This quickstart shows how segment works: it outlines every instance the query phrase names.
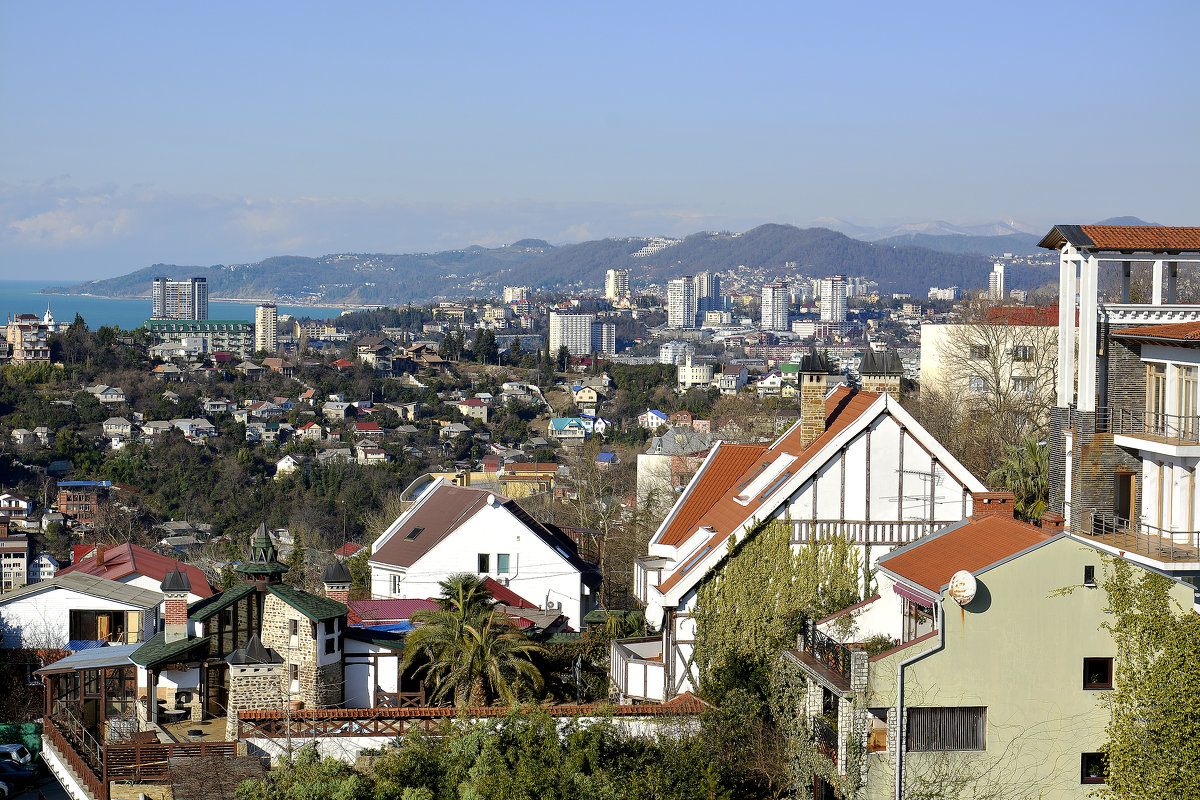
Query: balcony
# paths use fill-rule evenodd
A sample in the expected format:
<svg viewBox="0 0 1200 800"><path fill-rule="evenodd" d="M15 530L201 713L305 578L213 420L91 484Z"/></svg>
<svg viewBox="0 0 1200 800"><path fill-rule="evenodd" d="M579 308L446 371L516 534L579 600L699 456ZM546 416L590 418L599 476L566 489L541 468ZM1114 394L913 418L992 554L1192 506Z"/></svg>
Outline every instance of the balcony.
<svg viewBox="0 0 1200 800"><path fill-rule="evenodd" d="M794 654L806 671L822 685L840 695L849 692L851 687L852 663L851 650L817 629L813 620L807 620L802 634L801 649Z"/></svg>
<svg viewBox="0 0 1200 800"><path fill-rule="evenodd" d="M1161 562L1177 563L1200 562L1200 531L1178 531L1165 529L1145 523L1129 520L1110 514L1092 511L1089 537L1098 542L1128 553L1137 553Z"/></svg>
<svg viewBox="0 0 1200 800"><path fill-rule="evenodd" d="M1135 410L1116 408L1104 408L1099 410L1096 429L1103 430L1102 425L1106 423L1117 444L1144 449L1161 450L1146 443L1165 445L1172 449L1162 451L1184 455L1200 455L1200 416L1177 415L1145 410ZM1120 442L1121 437L1136 441ZM1196 452L1185 452L1191 448L1196 448Z"/></svg>
<svg viewBox="0 0 1200 800"><path fill-rule="evenodd" d="M633 700L664 702L667 698L666 672L663 656L663 643L661 637L644 637L616 640L612 642L610 656L610 674L622 701Z"/></svg>

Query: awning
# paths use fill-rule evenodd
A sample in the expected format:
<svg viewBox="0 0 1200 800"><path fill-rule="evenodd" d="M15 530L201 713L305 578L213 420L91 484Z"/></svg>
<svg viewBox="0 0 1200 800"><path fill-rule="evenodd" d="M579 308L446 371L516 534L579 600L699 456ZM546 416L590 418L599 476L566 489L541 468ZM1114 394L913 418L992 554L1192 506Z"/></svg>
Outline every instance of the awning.
<svg viewBox="0 0 1200 800"><path fill-rule="evenodd" d="M928 607L932 607L937 603L937 599L929 594L898 582L893 585L894 592L899 595L912 601Z"/></svg>

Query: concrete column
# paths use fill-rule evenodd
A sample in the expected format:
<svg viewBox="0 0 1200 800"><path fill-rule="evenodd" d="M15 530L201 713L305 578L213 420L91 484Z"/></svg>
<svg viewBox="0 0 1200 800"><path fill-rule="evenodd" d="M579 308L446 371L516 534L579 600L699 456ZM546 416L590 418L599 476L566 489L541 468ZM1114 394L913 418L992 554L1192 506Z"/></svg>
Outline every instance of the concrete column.
<svg viewBox="0 0 1200 800"><path fill-rule="evenodd" d="M1163 301L1163 260L1157 260L1152 263L1152 276L1153 294L1152 303L1155 305L1162 305Z"/></svg>
<svg viewBox="0 0 1200 800"><path fill-rule="evenodd" d="M1076 283L1077 271L1075 259L1067 251L1060 255L1059 339L1057 387L1057 406L1068 407L1074 402L1074 371L1076 310Z"/></svg>
<svg viewBox="0 0 1200 800"><path fill-rule="evenodd" d="M1131 302L1131 261L1122 261L1120 266L1121 278L1121 303L1126 304Z"/></svg>
<svg viewBox="0 0 1200 800"><path fill-rule="evenodd" d="M1097 337L1097 298L1098 262L1094 256L1080 263L1080 285L1079 298L1080 308L1079 331L1079 354L1077 400L1078 409L1082 412L1092 412L1096 411Z"/></svg>

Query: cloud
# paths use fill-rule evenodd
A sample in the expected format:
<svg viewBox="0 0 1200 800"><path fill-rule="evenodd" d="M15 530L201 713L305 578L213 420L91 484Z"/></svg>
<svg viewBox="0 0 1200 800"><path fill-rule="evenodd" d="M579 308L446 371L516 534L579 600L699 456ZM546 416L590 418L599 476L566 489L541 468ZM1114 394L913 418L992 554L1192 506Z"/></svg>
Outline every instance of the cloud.
<svg viewBox="0 0 1200 800"><path fill-rule="evenodd" d="M65 248L97 245L119 240L132 229L134 218L133 210L115 205L107 195L60 198L57 207L21 218L6 221L5 230L17 243L25 245L40 244L53 248Z"/></svg>

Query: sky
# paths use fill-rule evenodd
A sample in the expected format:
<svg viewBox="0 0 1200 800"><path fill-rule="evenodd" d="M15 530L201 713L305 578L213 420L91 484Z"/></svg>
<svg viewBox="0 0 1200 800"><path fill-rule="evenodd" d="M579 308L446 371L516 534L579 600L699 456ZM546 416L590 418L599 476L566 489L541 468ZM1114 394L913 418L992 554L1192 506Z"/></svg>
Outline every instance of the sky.
<svg viewBox="0 0 1200 800"><path fill-rule="evenodd" d="M1034 229L1128 214L1164 224L1200 225L1200 48L1195 47L1200 5L1194 2L1090 3L583 3L0 2L0 278L103 278L158 263L189 265L243 263L278 254L429 251L536 237L559 243L614 236L670 235L837 218L867 225L938 219L963 224L1013 219Z"/></svg>

